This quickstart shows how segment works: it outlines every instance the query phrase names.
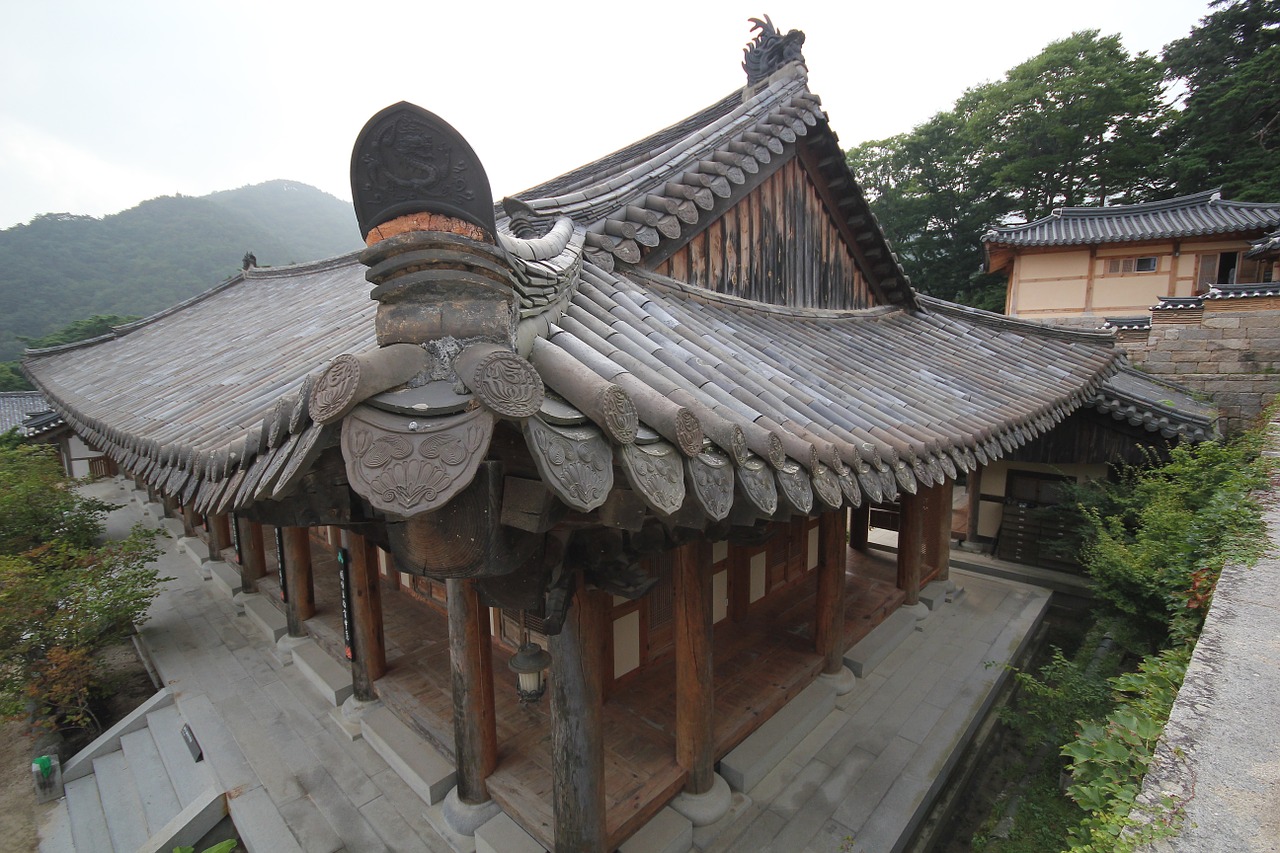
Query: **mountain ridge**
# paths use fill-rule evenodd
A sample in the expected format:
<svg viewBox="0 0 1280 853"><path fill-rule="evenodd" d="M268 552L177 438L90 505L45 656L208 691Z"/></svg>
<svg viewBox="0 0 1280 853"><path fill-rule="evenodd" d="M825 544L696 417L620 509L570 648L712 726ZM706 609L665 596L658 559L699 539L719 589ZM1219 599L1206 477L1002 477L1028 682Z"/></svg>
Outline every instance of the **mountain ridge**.
<svg viewBox="0 0 1280 853"><path fill-rule="evenodd" d="M150 316L225 280L239 270L244 253L252 251L261 267L307 262L345 254L362 246L351 204L304 183L287 180L275 180L199 196L161 196L102 218L65 213L47 213L0 231L0 362L20 358L24 345L17 337L38 338L75 321L99 314Z"/></svg>

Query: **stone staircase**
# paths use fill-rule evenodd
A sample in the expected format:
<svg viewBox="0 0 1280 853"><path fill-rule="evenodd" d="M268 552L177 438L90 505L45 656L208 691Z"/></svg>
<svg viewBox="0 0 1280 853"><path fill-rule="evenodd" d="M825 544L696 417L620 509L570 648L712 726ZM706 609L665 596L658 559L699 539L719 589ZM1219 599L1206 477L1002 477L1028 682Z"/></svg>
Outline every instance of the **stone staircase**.
<svg viewBox="0 0 1280 853"><path fill-rule="evenodd" d="M169 690L165 688L67 762L63 769L65 796L47 816L41 831L40 853L126 853L168 853L177 845L196 845L227 816L227 799L206 762L195 761L183 735L184 721Z"/></svg>

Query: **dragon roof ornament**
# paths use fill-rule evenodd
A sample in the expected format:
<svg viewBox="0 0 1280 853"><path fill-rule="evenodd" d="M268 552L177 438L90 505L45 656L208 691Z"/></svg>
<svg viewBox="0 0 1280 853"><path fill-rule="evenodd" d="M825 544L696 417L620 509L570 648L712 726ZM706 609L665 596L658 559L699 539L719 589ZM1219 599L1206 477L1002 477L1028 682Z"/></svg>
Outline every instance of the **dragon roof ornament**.
<svg viewBox="0 0 1280 853"><path fill-rule="evenodd" d="M747 86L753 86L764 81L775 72L793 61L804 62L802 50L806 35L800 30L792 29L784 35L776 29L769 17L765 15L763 19L753 18L748 20L754 25L751 31L756 33L755 37L744 49L744 59L742 66L747 75Z"/></svg>

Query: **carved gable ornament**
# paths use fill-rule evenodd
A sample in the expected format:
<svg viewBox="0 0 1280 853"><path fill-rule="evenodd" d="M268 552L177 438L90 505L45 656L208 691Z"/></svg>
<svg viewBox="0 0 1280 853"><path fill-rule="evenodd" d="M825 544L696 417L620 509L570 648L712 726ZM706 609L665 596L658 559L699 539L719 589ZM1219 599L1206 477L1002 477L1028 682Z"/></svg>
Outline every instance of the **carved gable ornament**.
<svg viewBox="0 0 1280 853"><path fill-rule="evenodd" d="M366 237L373 228L400 216L416 213L437 213L462 219L484 230L491 241L496 233L492 195L487 175L471 146L452 126L432 113L413 104L401 102L385 108L370 119L359 134L352 153L351 180L354 206L362 236Z"/></svg>
<svg viewBox="0 0 1280 853"><path fill-rule="evenodd" d="M452 417L417 418L380 411L369 406L359 405L343 420L341 442L348 478L352 488L375 508L394 515L408 517L440 508L471 482L489 446L494 424L494 415L482 407Z"/></svg>
<svg viewBox="0 0 1280 853"><path fill-rule="evenodd" d="M753 25L752 32L757 34L744 50L744 59L742 66L747 75L749 87L761 82L792 61L804 61L802 50L806 37L802 31L793 29L784 34L775 28L769 16L765 15L763 19L750 18L749 22Z"/></svg>

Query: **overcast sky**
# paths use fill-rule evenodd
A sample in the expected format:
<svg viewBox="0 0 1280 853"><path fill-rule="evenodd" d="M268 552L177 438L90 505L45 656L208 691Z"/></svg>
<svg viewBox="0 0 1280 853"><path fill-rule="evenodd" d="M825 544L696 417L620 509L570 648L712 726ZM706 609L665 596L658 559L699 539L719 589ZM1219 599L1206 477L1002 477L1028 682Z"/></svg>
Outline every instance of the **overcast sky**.
<svg viewBox="0 0 1280 853"><path fill-rule="evenodd" d="M49 211L107 215L161 194L198 195L278 178L300 180L348 200L350 146L366 119L386 105L405 99L435 112L466 136L486 166L495 195L513 194L673 123L744 84L740 52L750 36L748 18L768 12L779 29L803 29L811 89L820 95L844 147L906 131L952 103L967 87L995 79L1051 42L1087 28L1120 34L1128 50L1157 53L1208 14L1208 0L1023 0L1013 3L954 0L843 0L839 2L670 0L635 2L375 2L184 2L0 0L0 82L0 229Z"/></svg>

